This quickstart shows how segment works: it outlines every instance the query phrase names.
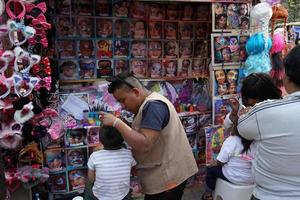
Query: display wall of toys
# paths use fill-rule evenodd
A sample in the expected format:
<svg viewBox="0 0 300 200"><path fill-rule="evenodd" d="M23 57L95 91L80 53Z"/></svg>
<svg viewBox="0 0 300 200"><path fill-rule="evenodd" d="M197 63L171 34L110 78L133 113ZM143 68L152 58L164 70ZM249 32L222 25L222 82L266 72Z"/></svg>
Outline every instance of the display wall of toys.
<svg viewBox="0 0 300 200"><path fill-rule="evenodd" d="M57 58L60 70L60 80L95 79L115 75L121 72L131 71L138 77L158 78L163 77L176 77L201 76L209 74L208 66L210 58L210 38L211 14L210 16L211 3L163 3L163 1L159 3L131 1L107 0L108 1L98 0L65 1L52 1L48 3L52 7L51 12L53 22L56 26L56 35L53 42L53 47L52 56Z"/></svg>
<svg viewBox="0 0 300 200"><path fill-rule="evenodd" d="M220 1L212 4L212 28L213 32L211 35L211 55L212 59L211 64L212 98L212 126L206 127L205 129L206 145L206 164L209 165L213 164L224 140L229 134L222 126L226 116L230 111L229 98L236 98L240 99L240 95L241 83L244 77L243 68L247 57L247 53L245 48L248 38L249 40L250 26L249 20L250 16L251 1L231 2L224 2Z"/></svg>
<svg viewBox="0 0 300 200"><path fill-rule="evenodd" d="M56 128L62 126L60 122L58 114L56 110L58 101L56 90L55 68L46 53L48 45L48 40L47 35L53 27L51 23L47 22L46 16L47 6L45 2L33 3L29 1L13 0L0 1L0 20L1 24L0 45L0 147L0 174L5 173L5 180L1 180L0 199L7 199L14 198L15 192L20 187L30 189L47 181L49 177L49 168L45 166L43 150L45 142L60 136L60 131Z"/></svg>

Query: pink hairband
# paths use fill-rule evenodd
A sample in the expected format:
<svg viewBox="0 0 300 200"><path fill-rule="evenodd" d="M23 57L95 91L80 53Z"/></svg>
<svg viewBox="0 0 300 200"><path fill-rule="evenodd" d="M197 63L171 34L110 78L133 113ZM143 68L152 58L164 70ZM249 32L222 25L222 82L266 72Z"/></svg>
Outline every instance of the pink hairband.
<svg viewBox="0 0 300 200"><path fill-rule="evenodd" d="M17 0L9 0L6 4L6 11L9 17L14 20L19 19L19 20L23 18L24 18L26 10L25 6L23 1ZM17 9L17 7L18 3L20 7L18 7L22 9L21 10L17 16L16 15L12 10L11 11L10 5L13 5L15 9L16 7Z"/></svg>

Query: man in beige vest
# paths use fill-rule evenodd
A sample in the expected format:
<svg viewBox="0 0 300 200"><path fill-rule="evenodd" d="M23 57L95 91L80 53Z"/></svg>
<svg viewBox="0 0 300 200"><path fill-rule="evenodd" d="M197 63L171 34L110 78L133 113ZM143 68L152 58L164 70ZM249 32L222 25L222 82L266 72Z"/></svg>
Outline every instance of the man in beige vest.
<svg viewBox="0 0 300 200"><path fill-rule="evenodd" d="M110 84L108 90L122 106L122 108L135 114L131 127L118 118L111 114L105 113L101 113L101 118L104 125L115 127L122 135L124 139L132 149L135 158L137 162L137 167L138 176L145 194L145 200L181 200L187 179L195 174L198 170L194 157L183 127L175 109L171 102L163 96L155 92L151 92L144 87L138 79L131 75L123 74L117 76L109 79Z"/></svg>

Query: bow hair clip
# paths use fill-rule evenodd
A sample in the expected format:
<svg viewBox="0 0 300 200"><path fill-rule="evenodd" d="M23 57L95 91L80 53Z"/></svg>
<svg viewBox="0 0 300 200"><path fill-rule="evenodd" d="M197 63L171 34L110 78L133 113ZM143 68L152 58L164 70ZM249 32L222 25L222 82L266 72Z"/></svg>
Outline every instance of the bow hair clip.
<svg viewBox="0 0 300 200"><path fill-rule="evenodd" d="M37 83L39 82L39 78L35 77L23 77L19 75L15 74L13 76L14 89L16 94L20 97L25 97L29 95L32 91Z"/></svg>
<svg viewBox="0 0 300 200"><path fill-rule="evenodd" d="M49 22L48 24L44 15L39 15L39 16L31 21L32 26L36 29L38 30L41 29L51 29L51 25Z"/></svg>
<svg viewBox="0 0 300 200"><path fill-rule="evenodd" d="M8 50L4 51L1 51L0 54L0 72L1 74L5 72L8 66L10 61L12 61L14 57L14 53L12 51Z"/></svg>
<svg viewBox="0 0 300 200"><path fill-rule="evenodd" d="M0 74L0 99L4 99L6 97L10 94L11 88L13 86L13 82L11 78L10 76L10 78L6 78L4 74Z"/></svg>
<svg viewBox="0 0 300 200"><path fill-rule="evenodd" d="M41 87L45 87L49 92L51 89L51 84L52 80L51 76L46 76L48 77L41 78L37 84L36 83L35 90L38 91L39 91Z"/></svg>
<svg viewBox="0 0 300 200"><path fill-rule="evenodd" d="M34 66L31 68L31 72L33 75L37 75L41 77L50 76L51 76L52 71L49 58L48 57L44 57L39 63L39 64L32 65Z"/></svg>
<svg viewBox="0 0 300 200"><path fill-rule="evenodd" d="M22 23L18 23L12 20L8 20L7 23L9 37L11 44L16 45L14 46L19 46L25 43L28 39L33 37L35 35L36 31L33 27L29 26L26 26ZM19 41L18 42L18 38L15 37L15 33L17 33L20 32L23 34L24 38L23 40Z"/></svg>
<svg viewBox="0 0 300 200"><path fill-rule="evenodd" d="M39 63L41 56L40 56L36 54L31 54L26 51L20 47L15 47L13 51L14 51L15 56L14 67L14 71L17 72L25 73L29 72L29 71L33 65Z"/></svg>
<svg viewBox="0 0 300 200"><path fill-rule="evenodd" d="M45 2L40 2L42 3L35 4L37 5L30 3L25 4L26 9L26 13L28 13L28 15L26 15L27 20L28 19L39 18L37 17L43 16L45 17L43 13L46 13L47 10L47 6Z"/></svg>
<svg viewBox="0 0 300 200"><path fill-rule="evenodd" d="M46 36L46 33L37 33L39 34L34 34L36 35L32 38L29 38L28 41L29 44L34 45L39 44L43 44L41 45L45 48L48 47L48 40Z"/></svg>

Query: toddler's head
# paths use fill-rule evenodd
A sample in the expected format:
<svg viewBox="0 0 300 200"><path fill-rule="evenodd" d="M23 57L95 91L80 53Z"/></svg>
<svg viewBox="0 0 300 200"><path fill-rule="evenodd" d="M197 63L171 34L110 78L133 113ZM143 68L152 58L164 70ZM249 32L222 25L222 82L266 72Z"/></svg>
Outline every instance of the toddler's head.
<svg viewBox="0 0 300 200"><path fill-rule="evenodd" d="M113 127L109 126L104 126L100 129L99 138L104 147L104 149L109 150L116 150L121 148L124 140L120 133L119 134L118 130Z"/></svg>

